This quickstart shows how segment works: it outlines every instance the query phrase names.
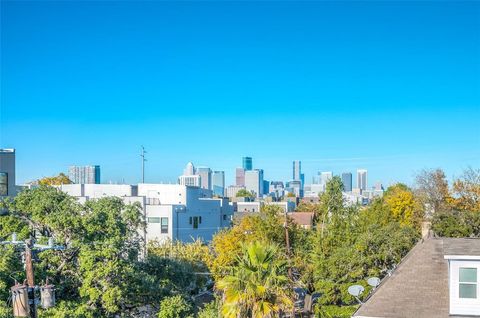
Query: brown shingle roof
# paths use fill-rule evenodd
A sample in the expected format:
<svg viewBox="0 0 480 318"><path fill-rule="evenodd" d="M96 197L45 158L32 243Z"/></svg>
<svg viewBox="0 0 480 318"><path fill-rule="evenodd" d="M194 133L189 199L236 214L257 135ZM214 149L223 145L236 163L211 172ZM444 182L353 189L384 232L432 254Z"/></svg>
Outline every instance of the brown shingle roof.
<svg viewBox="0 0 480 318"><path fill-rule="evenodd" d="M304 226L312 226L313 224L314 213L312 212L290 212L286 214L296 223L296 224Z"/></svg>
<svg viewBox="0 0 480 318"><path fill-rule="evenodd" d="M449 315L448 266L448 262L444 259L444 255L480 255L480 239L466 239L436 238L430 237L416 244L414 248L410 251L390 277L385 278L377 289L352 317L377 317L408 318L412 317L421 318L431 318L454 317Z"/></svg>

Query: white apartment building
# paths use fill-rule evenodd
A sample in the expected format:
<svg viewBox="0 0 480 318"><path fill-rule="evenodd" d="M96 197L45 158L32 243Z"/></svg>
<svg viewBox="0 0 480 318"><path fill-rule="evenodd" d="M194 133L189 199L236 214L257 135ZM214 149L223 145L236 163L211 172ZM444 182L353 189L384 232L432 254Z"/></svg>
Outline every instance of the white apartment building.
<svg viewBox="0 0 480 318"><path fill-rule="evenodd" d="M206 242L210 241L215 233L221 229L230 227L233 216L233 208L228 203L228 199L218 198L212 198L212 192L198 187L191 187L183 185L161 184L116 185L111 184L71 184L58 186L63 191L78 198L81 203L88 200L111 196L120 197L126 204L138 202L146 215L147 221L147 241L152 240L179 240L185 242L189 242L198 238Z"/></svg>

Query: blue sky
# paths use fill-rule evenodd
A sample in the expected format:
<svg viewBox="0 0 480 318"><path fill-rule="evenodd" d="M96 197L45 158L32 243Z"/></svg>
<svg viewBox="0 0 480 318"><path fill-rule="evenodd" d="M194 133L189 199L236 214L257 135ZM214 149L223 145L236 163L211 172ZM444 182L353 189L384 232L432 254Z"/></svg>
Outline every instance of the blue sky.
<svg viewBox="0 0 480 318"><path fill-rule="evenodd" d="M103 181L138 182L141 174L140 145L148 150L147 177L148 182L174 181L188 161L226 171L228 184L233 181L234 168L240 165L242 155L253 156L255 168L263 168L268 180L291 179L291 160L300 159L308 182L318 170L338 172L368 168L370 185L379 179L386 184L396 181L411 183L413 174L421 168L443 167L449 177L457 176L469 165L479 167L480 158L480 2L158 2L94 1L32 2L1 1L1 70L0 147L16 147L18 183L66 171L71 164L101 164Z"/></svg>

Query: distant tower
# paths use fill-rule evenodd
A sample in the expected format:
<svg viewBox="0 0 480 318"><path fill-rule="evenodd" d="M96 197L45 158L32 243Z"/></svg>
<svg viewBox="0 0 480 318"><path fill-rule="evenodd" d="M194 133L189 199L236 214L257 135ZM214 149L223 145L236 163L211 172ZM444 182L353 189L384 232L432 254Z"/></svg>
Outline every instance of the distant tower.
<svg viewBox="0 0 480 318"><path fill-rule="evenodd" d="M243 168L236 168L236 174L235 172L236 178L236 185L239 186L245 186L245 169Z"/></svg>
<svg viewBox="0 0 480 318"><path fill-rule="evenodd" d="M194 175L195 173L195 168L192 162L188 162L188 164L186 166L184 170L184 174L185 176Z"/></svg>
<svg viewBox="0 0 480 318"><path fill-rule="evenodd" d="M0 149L0 197L13 196L16 194L16 188L15 186L16 182L16 178L15 174L16 170L15 167L15 149Z"/></svg>
<svg viewBox="0 0 480 318"><path fill-rule="evenodd" d="M69 166L69 178L73 183L80 184L100 184L100 165L94 165L92 166Z"/></svg>
<svg viewBox="0 0 480 318"><path fill-rule="evenodd" d="M367 174L367 170L363 169L359 169L358 171L357 169L357 188L359 188L361 190L367 190L368 183Z"/></svg>
<svg viewBox="0 0 480 318"><path fill-rule="evenodd" d="M250 157L243 157L242 160L242 165L244 170L247 171L248 171L253 169L252 158Z"/></svg>
<svg viewBox="0 0 480 318"><path fill-rule="evenodd" d="M216 195L223 197L225 194L225 175L224 171L214 171L212 175L212 186L213 194Z"/></svg>
<svg viewBox="0 0 480 318"><path fill-rule="evenodd" d="M211 169L207 167L198 167L196 170L196 174L200 176L201 178L201 188L209 190L213 189L212 188L212 176Z"/></svg>
<svg viewBox="0 0 480 318"><path fill-rule="evenodd" d="M297 160L295 161L293 161L293 180L297 181L301 181L302 177L301 168L301 161Z"/></svg>
<svg viewBox="0 0 480 318"><path fill-rule="evenodd" d="M343 172L341 176L344 189L345 192L351 192L352 190L352 173L350 172Z"/></svg>

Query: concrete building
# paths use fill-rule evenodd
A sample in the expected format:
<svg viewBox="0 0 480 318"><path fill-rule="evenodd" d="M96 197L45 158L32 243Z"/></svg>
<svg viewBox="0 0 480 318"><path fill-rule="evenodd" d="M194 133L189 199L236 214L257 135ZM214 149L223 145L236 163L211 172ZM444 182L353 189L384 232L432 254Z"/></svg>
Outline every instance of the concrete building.
<svg viewBox="0 0 480 318"><path fill-rule="evenodd" d="M256 195L256 197L262 197L263 195L263 170L261 169L257 169L253 170L249 170L245 171L245 188Z"/></svg>
<svg viewBox="0 0 480 318"><path fill-rule="evenodd" d="M87 166L69 166L69 178L73 183L78 184L100 184L100 165L89 165Z"/></svg>
<svg viewBox="0 0 480 318"><path fill-rule="evenodd" d="M249 212L249 213L256 212L260 212L262 207L264 206L264 203L259 201L255 201L251 202L236 202L236 208L235 212L244 212L242 213Z"/></svg>
<svg viewBox="0 0 480 318"><path fill-rule="evenodd" d="M295 194L295 196L300 198L303 197L303 193L302 184L300 180L292 180L287 183L286 190L291 193Z"/></svg>
<svg viewBox="0 0 480 318"><path fill-rule="evenodd" d="M351 192L352 190L352 173L350 172L345 172L341 174L341 177L345 193L346 192Z"/></svg>
<svg viewBox="0 0 480 318"><path fill-rule="evenodd" d="M245 171L248 171L253 169L253 165L252 158L250 157L243 157L242 160L242 166Z"/></svg>
<svg viewBox="0 0 480 318"><path fill-rule="evenodd" d="M223 171L214 171L212 175L212 188L213 194L222 197L226 196L225 195L225 172Z"/></svg>
<svg viewBox="0 0 480 318"><path fill-rule="evenodd" d="M245 186L245 169L243 168L236 168L236 174L235 172L236 182L236 186Z"/></svg>
<svg viewBox="0 0 480 318"><path fill-rule="evenodd" d="M202 180L201 176L196 174L196 170L193 164L194 163L188 162L184 170L183 175L179 176L178 180L178 184L185 186L200 187L201 187L201 178Z"/></svg>
<svg viewBox="0 0 480 318"><path fill-rule="evenodd" d="M284 183L281 181L271 181L269 185L269 189L268 191L269 193L272 197L273 198L279 199L284 196L284 189L285 191Z"/></svg>
<svg viewBox="0 0 480 318"><path fill-rule="evenodd" d="M16 194L16 179L15 156L15 149L0 149L0 197L15 196Z"/></svg>
<svg viewBox="0 0 480 318"><path fill-rule="evenodd" d="M231 198L235 198L239 190L245 189L245 186L232 185L226 188L226 197Z"/></svg>
<svg viewBox="0 0 480 318"><path fill-rule="evenodd" d="M363 190L367 190L368 183L367 174L367 170L363 169L359 169L358 171L357 169L357 188L358 188L363 191Z"/></svg>
<svg viewBox="0 0 480 318"><path fill-rule="evenodd" d="M200 176L201 180L200 181L200 187L204 189L211 190L212 190L212 173L210 168L206 167L198 167L195 174Z"/></svg>
<svg viewBox="0 0 480 318"><path fill-rule="evenodd" d="M333 177L333 173L330 171L326 172L320 172L319 175L320 176L319 181L320 184L323 185L323 188L325 191L326 185Z"/></svg>
<svg viewBox="0 0 480 318"><path fill-rule="evenodd" d="M217 231L230 226L233 215L233 209L228 203L227 199L212 198L212 192L198 187L191 187L182 185L162 184L117 185L111 184L71 184L58 186L63 191L78 198L80 202L110 196L120 197L126 204L138 202L147 219L147 241L154 240L164 241L169 240L177 240L188 242L198 238L208 243Z"/></svg>

